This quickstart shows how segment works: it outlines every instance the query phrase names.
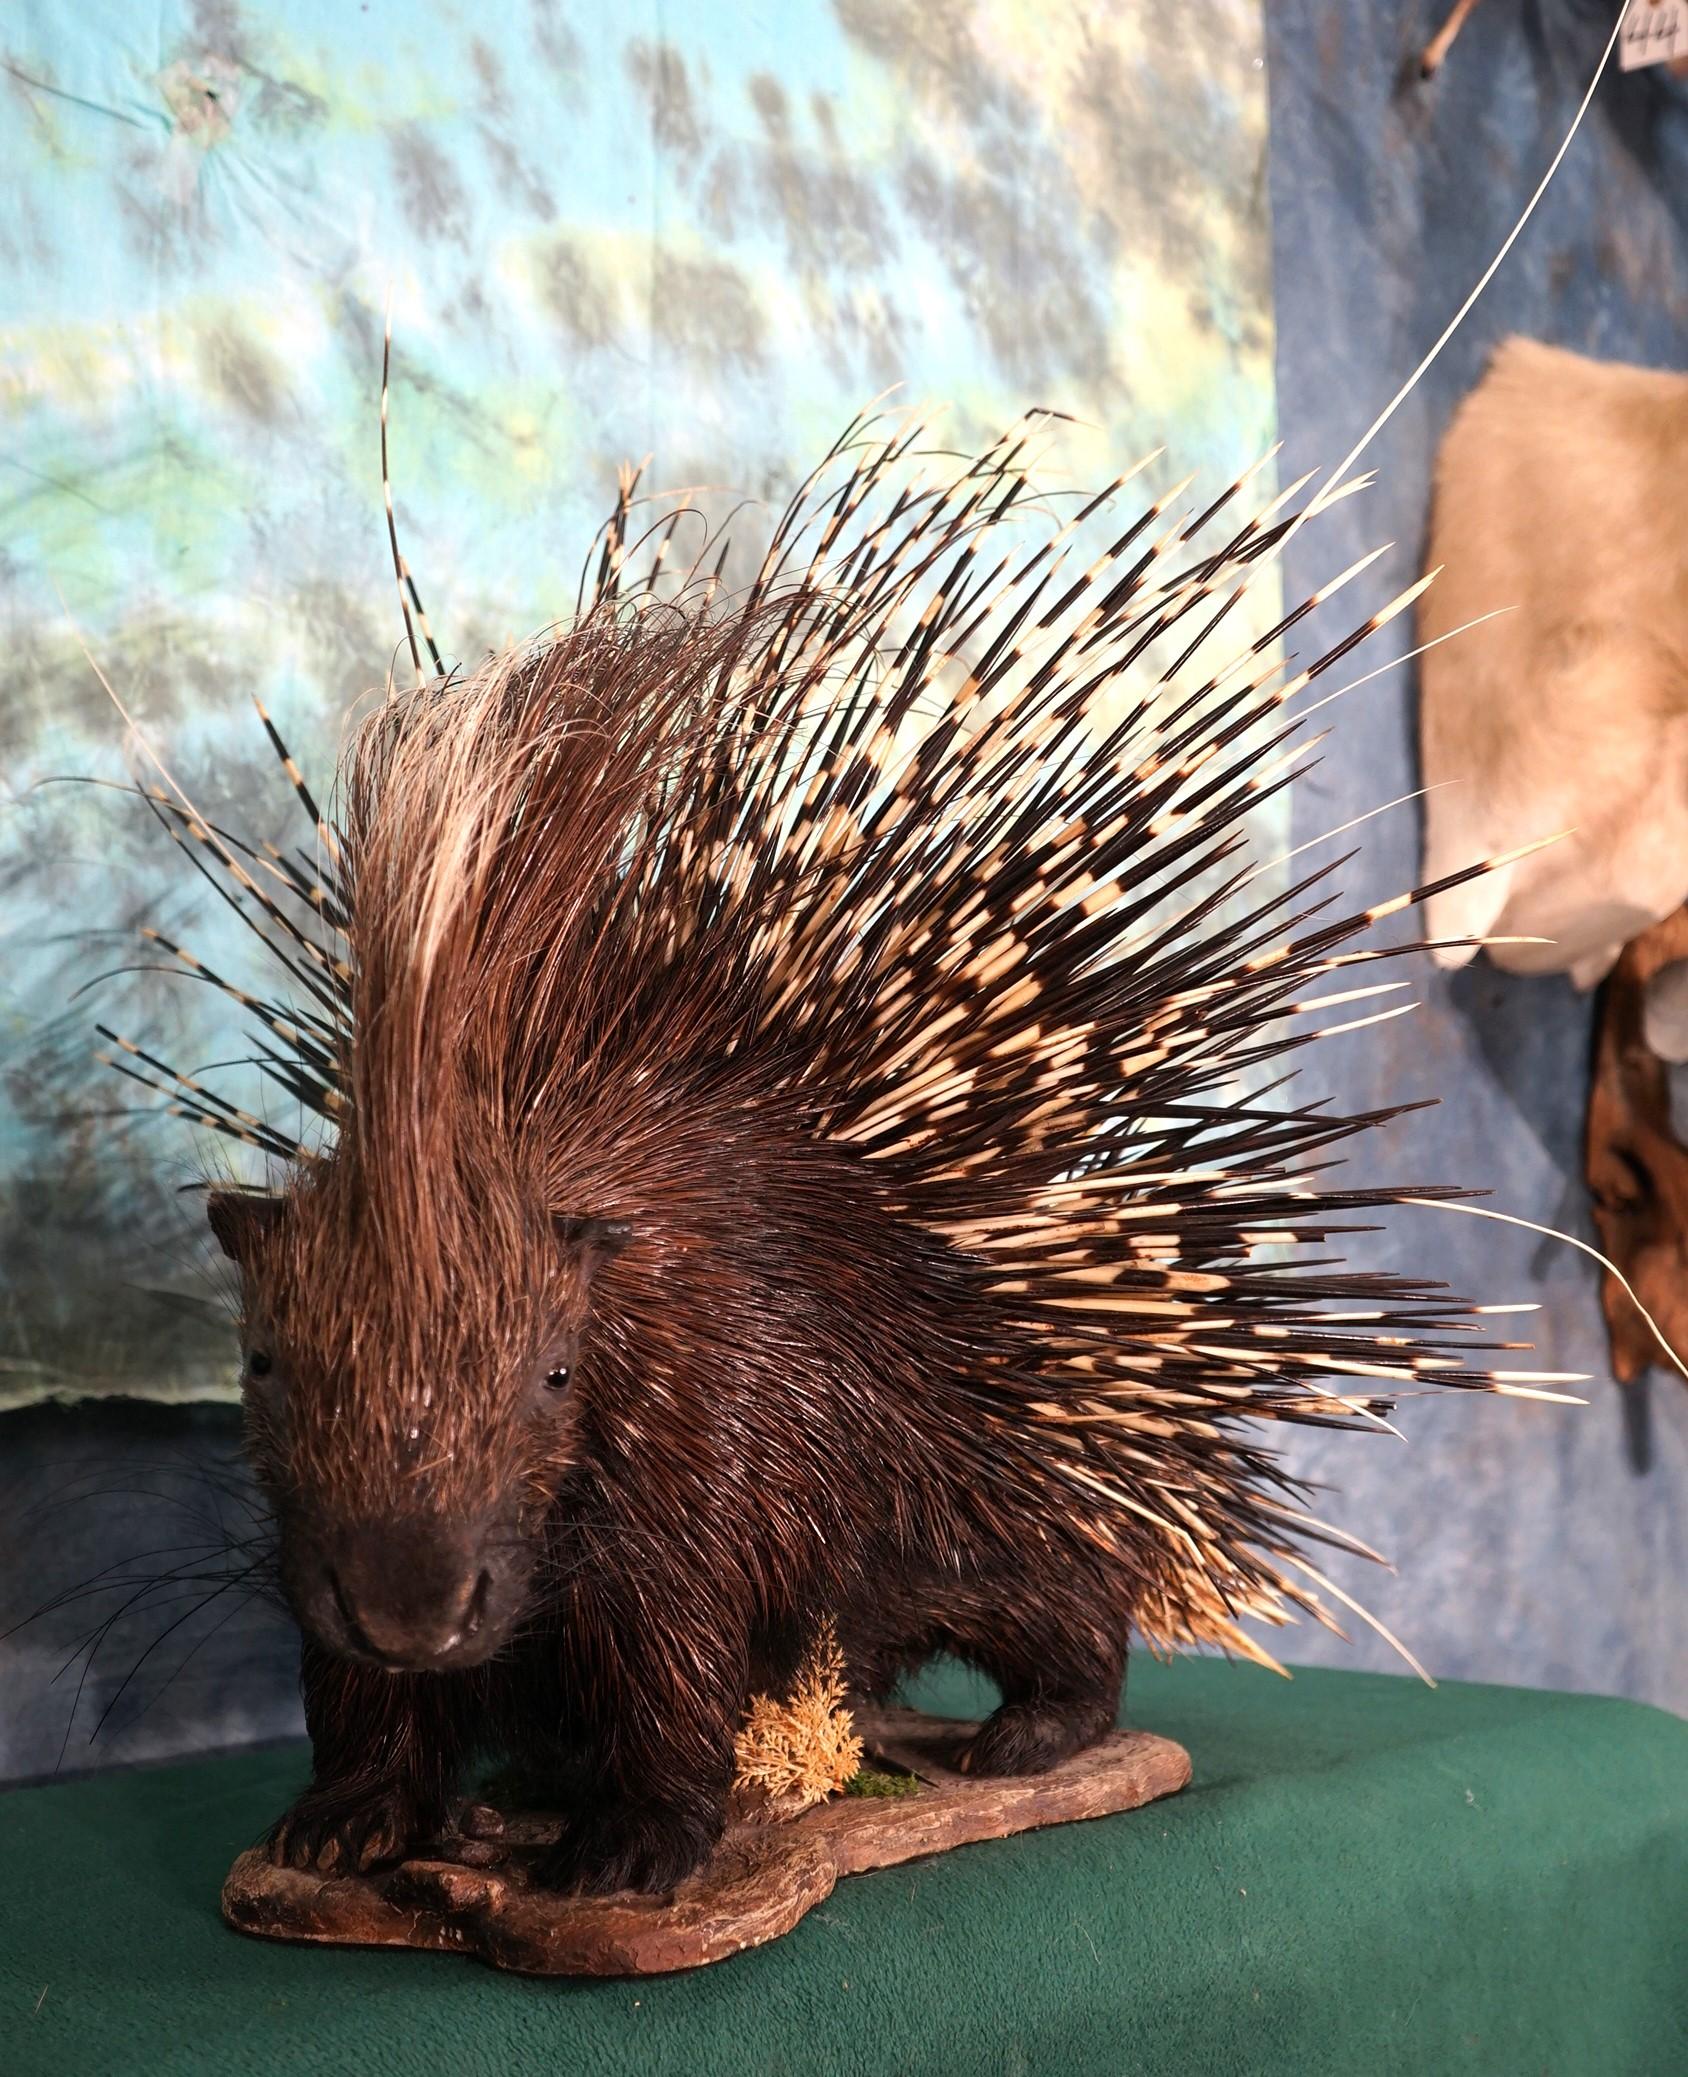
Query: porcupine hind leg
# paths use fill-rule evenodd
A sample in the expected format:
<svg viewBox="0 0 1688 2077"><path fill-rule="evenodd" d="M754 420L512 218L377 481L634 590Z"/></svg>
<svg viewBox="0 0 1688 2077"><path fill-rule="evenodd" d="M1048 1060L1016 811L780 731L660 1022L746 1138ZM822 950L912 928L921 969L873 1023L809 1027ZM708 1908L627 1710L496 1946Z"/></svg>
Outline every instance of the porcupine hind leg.
<svg viewBox="0 0 1688 2077"><path fill-rule="evenodd" d="M1115 1723L1126 1663L1125 1623L1116 1630L1076 1611L1086 1604L1075 1586L1070 1606L1061 1606L1052 1595L1028 1595L1023 1578L964 1632L953 1635L956 1650L998 1684L1002 1702L962 1751L957 1765L975 1775L1022 1775L1042 1772L1100 1740Z"/></svg>
<svg viewBox="0 0 1688 2077"><path fill-rule="evenodd" d="M438 1833L483 1710L477 1699L482 1684L474 1674L396 1673L331 1656L306 1636L302 1661L302 1688L313 1749L313 1782L270 1830L266 1841L272 1861L281 1866L341 1873L358 1872L402 1857L407 1848Z"/></svg>

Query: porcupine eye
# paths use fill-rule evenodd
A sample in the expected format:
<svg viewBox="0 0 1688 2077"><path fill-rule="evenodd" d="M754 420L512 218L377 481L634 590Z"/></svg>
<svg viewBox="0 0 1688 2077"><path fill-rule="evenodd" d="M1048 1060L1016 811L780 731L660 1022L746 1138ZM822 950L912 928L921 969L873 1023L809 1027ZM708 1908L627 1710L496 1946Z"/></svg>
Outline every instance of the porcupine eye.
<svg viewBox="0 0 1688 2077"><path fill-rule="evenodd" d="M254 1349L247 1352L245 1360L245 1366L248 1376L258 1380L270 1375L273 1369L273 1360L267 1352L260 1349Z"/></svg>
<svg viewBox="0 0 1688 2077"><path fill-rule="evenodd" d="M534 1377L533 1398L535 1405L547 1414L553 1414L569 1402L569 1391L574 1379L577 1351L572 1335L559 1335L545 1358L548 1367Z"/></svg>

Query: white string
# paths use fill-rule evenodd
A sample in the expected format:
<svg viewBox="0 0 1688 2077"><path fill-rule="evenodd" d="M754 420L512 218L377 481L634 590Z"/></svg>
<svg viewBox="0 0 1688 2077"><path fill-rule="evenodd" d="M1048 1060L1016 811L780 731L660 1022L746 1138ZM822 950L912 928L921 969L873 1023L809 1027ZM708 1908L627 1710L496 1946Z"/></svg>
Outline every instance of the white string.
<svg viewBox="0 0 1688 2077"><path fill-rule="evenodd" d="M1517 222L1461 306L1387 406L1378 415L1327 480L1322 496L1327 496L1339 488L1348 471L1415 388L1463 322L1512 249L1555 176L1587 112L1621 34L1627 10L1627 0L1620 0L1617 15L1599 62L1569 128ZM1297 516L1280 545L1280 554L1317 504L1317 499Z"/></svg>
<svg viewBox="0 0 1688 2077"><path fill-rule="evenodd" d="M1677 1370L1688 1380L1688 1366L1670 1343L1621 1270L1599 1250L1579 1238L1509 1213L1462 1202L1404 1197L1396 1201L1404 1204L1474 1216L1508 1224L1569 1245L1597 1262L1617 1280L1636 1307L1662 1350Z"/></svg>

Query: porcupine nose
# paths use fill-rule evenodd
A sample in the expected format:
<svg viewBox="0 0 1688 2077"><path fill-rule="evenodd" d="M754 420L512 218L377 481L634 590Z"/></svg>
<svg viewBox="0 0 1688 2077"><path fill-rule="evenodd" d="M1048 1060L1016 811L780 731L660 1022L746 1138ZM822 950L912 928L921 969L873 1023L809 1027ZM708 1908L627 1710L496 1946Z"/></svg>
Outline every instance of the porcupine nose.
<svg viewBox="0 0 1688 2077"><path fill-rule="evenodd" d="M374 1525L342 1538L326 1573L328 1590L350 1648L398 1669L425 1670L472 1656L487 1613L492 1584L490 1573L480 1561L478 1539L450 1532L443 1524L413 1527Z"/></svg>

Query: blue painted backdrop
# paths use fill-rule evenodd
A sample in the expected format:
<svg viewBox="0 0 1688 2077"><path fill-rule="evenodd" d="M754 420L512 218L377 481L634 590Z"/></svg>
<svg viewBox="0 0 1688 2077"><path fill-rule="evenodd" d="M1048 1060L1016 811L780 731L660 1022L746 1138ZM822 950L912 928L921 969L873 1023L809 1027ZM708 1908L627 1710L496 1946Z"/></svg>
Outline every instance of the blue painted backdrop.
<svg viewBox="0 0 1688 2077"><path fill-rule="evenodd" d="M133 966L142 916L239 976L240 939L131 804L84 789L32 789L55 771L121 773L121 733L77 633L200 807L279 835L292 818L245 699L260 693L320 778L347 703L381 678L399 631L380 513L376 428L382 301L394 295L393 473L405 544L448 654L471 656L564 612L622 462L650 454L656 485L691 485L717 514L742 493L749 542L857 409L887 388L949 405L943 438L973 443L1043 402L1075 414L1050 475L1092 485L1164 444L1144 484L1200 470L1209 493L1270 443L1272 382L1262 34L1258 0L1213 0L1197 42L1175 0L1103 9L1030 0L781 0L779 5L371 4L97 0L74 11L29 0L0 20L7 212L0 212L1 627L11 667L0 700L11 813L0 819L0 1407L38 1408L0 1421L16 1507L0 1512L0 1602L33 1603L131 1548L180 1550L230 1503L206 1478L211 1415L85 1409L89 1397L232 1398L231 1338L191 1196L192 1152L177 1126L125 1115L135 1092L91 1068L93 1016L195 1065L244 1052L211 992L127 972L91 1003L71 993L95 968ZM128 1754L290 1722L286 1641L233 1597L189 1619L120 1702L116 1724L192 1651L164 1699L122 1739L83 1744L145 1636L113 1639L83 1693L70 1755ZM7 1645L0 1773L52 1762L68 1705L50 1670L112 1598L93 1596ZM178 1453L165 1469L138 1470L148 1422ZM1256 630L1278 617L1270 583L1251 602Z"/></svg>
<svg viewBox="0 0 1688 2077"><path fill-rule="evenodd" d="M146 917L224 972L242 972L242 938L139 812L88 788L31 789L55 772L121 774L121 731L82 642L200 807L279 836L291 813L247 701L262 696L321 785L347 705L381 678L400 632L381 517L376 434L383 301L394 299L393 475L405 546L448 655L473 657L563 613L623 462L652 456L652 487L690 486L715 518L743 496L746 547L849 420L882 391L946 407L939 438L978 443L1042 402L1074 413L1051 472L1090 485L1164 444L1144 483L1236 471L1269 443L1273 403L1258 0L1211 0L1212 50L1180 36L1175 4L1095 10L1003 0L784 0L773 6L363 4L95 0L74 10L28 0L0 20L7 209L0 211L0 630L10 666L0 704L11 812L0 820L0 1406L63 1393L229 1394L226 1330L197 1280L181 1133L125 1116L135 1089L111 1078L87 1120L95 1013L174 1062L244 1052L210 992L129 970L90 1003L69 998L95 968L145 966L132 926Z"/></svg>
<svg viewBox="0 0 1688 2077"><path fill-rule="evenodd" d="M540 616L559 543L566 572L616 458L665 439L683 474L777 490L842 405L899 374L986 422L1034 388L1103 417L1129 447L1142 418L1173 429L1194 462L1234 462L1261 432L1266 316L1243 289L1261 199L1246 9L1119 8L1103 46L1045 34L1048 11L851 3L798 40L754 14L736 46L713 32L651 14L599 69L594 38L536 40L561 12L526 15L527 60L504 68L506 117L494 120L468 26L442 9L406 41L374 34L355 82L392 132L369 163L397 260L364 231L330 381L283 340L264 365L291 401L269 453L317 452L319 409L339 424L320 502L256 553L238 525L212 558L200 596L230 604L241 659L275 636L300 724L364 681L390 641L366 424L382 281L400 283L400 510L456 647ZM1373 1255L1497 1299L1537 1299L1543 1363L1595 1374L1582 1412L1463 1402L1407 1409L1408 1442L1297 1439L1298 1468L1342 1490L1335 1514L1398 1560L1394 1578L1357 1565L1338 1573L1441 1674L1614 1690L1688 1707L1688 1385L1656 1377L1644 1423L1607 1381L1592 1267L1569 1251L1496 1229L1404 1212ZM1289 471L1336 460L1428 344L1493 252L1564 129L1603 39L1605 9L1571 0L1479 9L1437 83L1420 86L1414 60L1444 5L1274 0L1266 12L1278 417ZM1688 90L1655 74L1609 82L1553 193L1470 326L1375 450L1381 482L1296 543L1287 581L1296 595L1382 539L1396 544L1364 582L1374 605L1417 572L1434 442L1493 339L1519 328L1592 352L1683 364ZM1352 1107L1439 1094L1363 1158L1402 1179L1489 1183L1498 1204L1587 1233L1577 1159L1589 1010L1560 983L1508 981L1482 967L1450 983L1422 970L1415 1018L1319 1049L1320 1083ZM114 1756L281 1729L292 1721L286 1633L240 1615ZM1355 693L1296 812L1300 840L1415 784L1410 670ZM167 1444L192 1479L230 1439L215 1416L109 1411L105 1426L45 1410L10 1418L19 1485L40 1490L49 1458L94 1477ZM180 21L202 84L219 49L276 123L291 122L258 10ZM58 1695L10 1681L0 1770L51 1765L64 1717ZM1415 878L1418 834L1410 808L1368 827L1349 884L1383 896ZM134 1500L85 1534L61 1510L33 1565L71 1578L151 1519ZM603 226L752 280L744 296L630 267ZM530 243L559 261L474 280L464 257L489 230L532 220ZM263 467L231 484L184 473L206 533L266 494ZM308 553L330 571L320 623L278 610L286 555ZM481 395L452 381L472 342L515 387L490 429L476 424ZM458 185L441 199L393 136L444 137ZM1352 1650L1303 1630L1289 1655L1391 1666L1387 1648L1361 1631ZM1201 259L1171 306L1144 249ZM903 255L896 294L864 291L887 240ZM214 353L177 386L249 383ZM46 683L67 688L73 661L58 636ZM343 195L316 222L356 225L358 203ZM1095 291L1095 240L1114 256L1106 292ZM157 74L182 55L166 41L142 55ZM98 586L76 602L102 635ZM620 124L600 102L639 91ZM510 118L543 96L544 125ZM724 380L736 413L710 420ZM1191 38L1197 12L1227 33ZM1371 661L1407 646L1398 626ZM664 205L690 228L665 237Z"/></svg>
<svg viewBox="0 0 1688 2077"><path fill-rule="evenodd" d="M1539 1300L1535 1334L1546 1367L1593 1373L1584 1411L1461 1402L1409 1408L1406 1443L1364 1452L1299 1437L1294 1461L1344 1490L1344 1520L1379 1541L1400 1568L1392 1580L1352 1565L1339 1574L1441 1674L1618 1692L1688 1708L1688 1382L1653 1374L1644 1448L1608 1374L1593 1264L1569 1249L1476 1221L1402 1212L1376 1257L1492 1299ZM1480 6L1433 83L1418 81L1416 56L1447 10L1442 0L1383 7L1366 0L1293 0L1267 7L1279 420L1286 470L1339 459L1442 329L1501 243L1567 129L1615 15L1605 0ZM1433 451L1454 407L1501 336L1521 330L1594 355L1688 366L1688 87L1655 70L1620 78L1614 69L1541 208L1471 320L1368 456L1380 482L1292 548L1285 583L1292 597L1379 540L1396 543L1364 581L1376 605L1420 569ZM1356 1108L1434 1093L1440 1107L1402 1120L1387 1133L1390 1173L1415 1180L1450 1177L1492 1189L1490 1203L1593 1239L1579 1167L1591 1008L1562 981L1505 978L1483 962L1452 980L1419 968L1420 1013L1322 1055L1323 1080ZM1295 810L1298 836L1310 836L1417 785L1413 677L1407 668L1355 695ZM1356 872L1367 893L1394 893L1417 877L1418 819L1409 808L1368 827ZM1388 1666L1382 1643L1306 1638L1301 1656ZM1410 645L1400 624L1383 634L1373 661Z"/></svg>

